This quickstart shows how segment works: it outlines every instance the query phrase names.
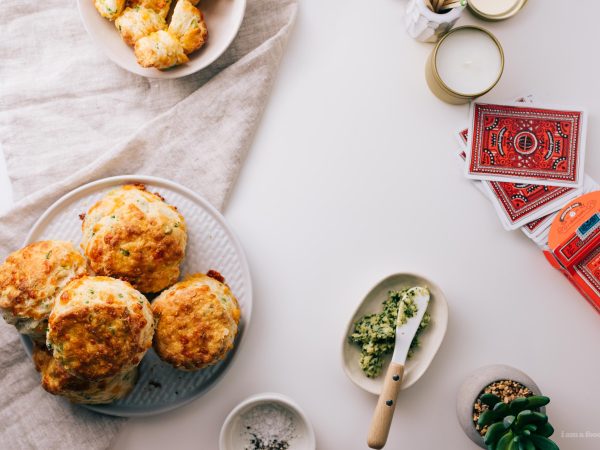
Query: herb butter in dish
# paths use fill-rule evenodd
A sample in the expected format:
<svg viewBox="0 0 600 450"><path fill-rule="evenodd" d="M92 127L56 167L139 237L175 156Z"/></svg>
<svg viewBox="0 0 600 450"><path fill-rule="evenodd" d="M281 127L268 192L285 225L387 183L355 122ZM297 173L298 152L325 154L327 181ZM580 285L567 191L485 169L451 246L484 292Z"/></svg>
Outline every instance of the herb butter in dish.
<svg viewBox="0 0 600 450"><path fill-rule="evenodd" d="M408 318L416 314L415 307L409 295L410 288L417 286L427 288L432 297L416 337L413 341L405 369L402 389L406 389L416 382L428 368L443 340L447 326L448 308L444 294L438 286L423 277L414 274L398 273L387 277L374 286L364 298L355 311L346 329L342 346L342 361L345 372L355 384L371 393L379 395L383 385L381 373L385 373L394 347L396 321L401 303L403 304L401 311Z"/></svg>
<svg viewBox="0 0 600 450"><path fill-rule="evenodd" d="M361 347L360 366L367 377L374 378L380 375L384 360L387 355L391 354L394 348L395 340L396 324L403 325L419 311L413 298L414 290L406 288L399 291L395 290L388 291L387 298L383 303L383 312L365 315L354 323L354 332L350 334L349 341ZM430 323L431 317L426 311L410 347L408 358L412 356L419 345L419 336Z"/></svg>

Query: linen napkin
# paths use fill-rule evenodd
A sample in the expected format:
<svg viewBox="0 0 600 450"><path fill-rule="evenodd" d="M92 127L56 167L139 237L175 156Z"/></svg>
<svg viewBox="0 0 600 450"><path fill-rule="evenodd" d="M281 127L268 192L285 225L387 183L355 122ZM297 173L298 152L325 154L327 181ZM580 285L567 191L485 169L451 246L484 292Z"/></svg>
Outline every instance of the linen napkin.
<svg viewBox="0 0 600 450"><path fill-rule="evenodd" d="M69 191L87 182L109 176L125 174L155 175L176 181L199 193L219 209L223 207L255 132L296 14L297 0L249 0L244 21L236 39L226 53L210 67L198 74L175 80L152 80L129 74L115 65L94 45L82 26L74 0L4 0L0 22L0 139L16 201L14 208L0 218L0 260L21 246L28 230L50 204ZM44 392L39 385L39 377L22 348L15 330L0 320L0 447L15 449L43 448L48 449L98 449L107 448L124 420L93 413Z"/></svg>

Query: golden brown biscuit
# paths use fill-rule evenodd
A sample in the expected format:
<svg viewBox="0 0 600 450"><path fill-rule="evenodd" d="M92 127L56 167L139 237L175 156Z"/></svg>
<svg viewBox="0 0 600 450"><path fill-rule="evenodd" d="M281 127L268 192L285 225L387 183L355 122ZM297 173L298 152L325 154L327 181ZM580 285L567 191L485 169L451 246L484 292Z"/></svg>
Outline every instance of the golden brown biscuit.
<svg viewBox="0 0 600 450"><path fill-rule="evenodd" d="M156 330L154 340L154 348L159 357L178 369L192 371L214 364L223 359L233 347L238 328L240 313L238 302L227 285L204 274L195 274L176 284L157 297L152 305L156 321Z"/></svg>
<svg viewBox="0 0 600 450"><path fill-rule="evenodd" d="M217 296L227 308L236 325L240 322L241 312L238 301L225 281L225 278L218 272L214 270L209 270L206 275L200 273L187 277L186 279L193 278L198 283L203 283L210 287L211 292Z"/></svg>
<svg viewBox="0 0 600 450"><path fill-rule="evenodd" d="M142 7L131 8L127 7L124 11L115 21L115 25L125 42L129 45L133 45L141 38L156 31L166 29L167 25L164 18L153 10Z"/></svg>
<svg viewBox="0 0 600 450"><path fill-rule="evenodd" d="M107 277L83 277L70 282L63 290L52 311L48 323L47 344L53 351L53 355L67 372L78 377L94 381L122 374L137 366L151 345L154 331L154 320L149 302L127 282Z"/></svg>
<svg viewBox="0 0 600 450"><path fill-rule="evenodd" d="M153 67L161 70L165 69L188 62L189 60L185 54L182 46L176 37L164 30L160 30L138 40L135 45L134 51L138 64L147 68Z"/></svg>
<svg viewBox="0 0 600 450"><path fill-rule="evenodd" d="M45 339L45 333L49 314L60 291L68 282L77 277L87 274L86 262L82 255L78 252L70 242L62 241L41 241L29 245L9 255L6 260L0 267L0 311L8 323L14 325L20 333L27 334L36 339Z"/></svg>
<svg viewBox="0 0 600 450"><path fill-rule="evenodd" d="M152 10L156 12L164 19L166 19L168 13L172 2L171 0L128 0L126 5L132 8L143 7Z"/></svg>
<svg viewBox="0 0 600 450"><path fill-rule="evenodd" d="M125 0L94 0L94 4L100 15L112 21L116 19L122 12L125 6Z"/></svg>
<svg viewBox="0 0 600 450"><path fill-rule="evenodd" d="M159 196L146 191L144 185L126 185L110 192L87 211L82 226L83 234L82 247L92 270L97 274L123 279L129 282L139 291L147 293L158 292L175 283L179 276L179 266L184 257L187 240L187 234L185 220L175 207L169 205Z"/></svg>
<svg viewBox="0 0 600 450"><path fill-rule="evenodd" d="M125 396L132 390L137 380L137 367L114 377L94 382L76 377L68 373L46 348L35 344L32 357L37 370L41 373L41 379L42 387L49 393L62 396L75 403L96 404L102 404L109 403Z"/></svg>
<svg viewBox="0 0 600 450"><path fill-rule="evenodd" d="M173 13L169 26L168 31L179 40L186 54L191 53L204 45L208 34L203 15L200 10L195 7L189 0L178 0Z"/></svg>

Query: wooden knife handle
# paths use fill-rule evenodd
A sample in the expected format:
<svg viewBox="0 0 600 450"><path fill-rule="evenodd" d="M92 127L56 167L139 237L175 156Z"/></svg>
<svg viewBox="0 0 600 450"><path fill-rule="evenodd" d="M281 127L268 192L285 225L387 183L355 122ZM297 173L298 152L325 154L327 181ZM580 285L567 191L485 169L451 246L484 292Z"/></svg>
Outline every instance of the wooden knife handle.
<svg viewBox="0 0 600 450"><path fill-rule="evenodd" d="M377 403L371 423L367 442L369 447L375 449L380 449L385 446L396 405L396 401L400 390L404 370L404 366L400 364L391 362L389 366L384 380L383 389Z"/></svg>

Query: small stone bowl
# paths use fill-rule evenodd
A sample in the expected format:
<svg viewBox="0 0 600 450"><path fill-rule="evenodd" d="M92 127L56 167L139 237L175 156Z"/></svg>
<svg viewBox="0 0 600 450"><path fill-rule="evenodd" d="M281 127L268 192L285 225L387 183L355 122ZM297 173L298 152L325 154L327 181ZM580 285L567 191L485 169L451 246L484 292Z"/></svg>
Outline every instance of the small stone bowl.
<svg viewBox="0 0 600 450"><path fill-rule="evenodd" d="M254 395L243 401L231 411L225 420L220 432L219 445L219 450L237 450L247 448L248 442L244 441L244 433L242 420L242 416L253 408L262 405L276 405L288 411L291 415L293 419L295 427L295 437L290 442L290 450L315 450L316 446L315 434L311 424L303 410L290 398L281 394L275 393L264 393Z"/></svg>
<svg viewBox="0 0 600 450"><path fill-rule="evenodd" d="M481 392L489 385L497 381L504 380L511 380L519 383L530 389L534 395L542 395L540 390L536 383L525 373L517 369L507 365L490 365L479 368L469 375L460 388L457 395L457 416L460 426L468 437L481 448L486 448L483 438L476 429L472 419L473 409L474 404ZM541 413L545 413L545 408L540 408Z"/></svg>

